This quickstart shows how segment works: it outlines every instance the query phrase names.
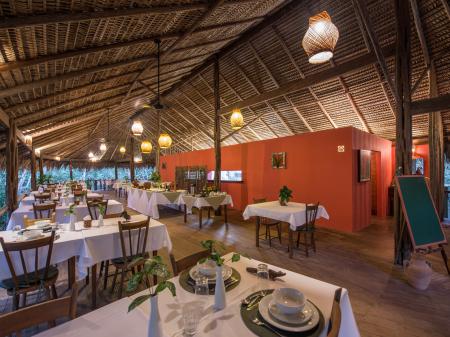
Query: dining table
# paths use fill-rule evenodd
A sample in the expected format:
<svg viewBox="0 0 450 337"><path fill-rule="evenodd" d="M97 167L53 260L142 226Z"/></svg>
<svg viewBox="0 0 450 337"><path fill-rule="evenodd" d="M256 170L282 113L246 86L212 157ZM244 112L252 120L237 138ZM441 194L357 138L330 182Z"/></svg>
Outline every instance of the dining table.
<svg viewBox="0 0 450 337"><path fill-rule="evenodd" d="M34 219L34 213L32 205L22 205L16 209L11 215L7 226L7 230L12 230L17 227L24 228L24 221L23 221L25 214L29 219ZM70 220L70 216L65 214L70 206L68 205L57 204L55 213L57 223L68 223ZM108 202L106 214L111 214L122 213L124 209L123 205L118 201L111 199ZM82 202L74 207L77 220L81 221L85 216L89 215L89 211L86 203Z"/></svg>
<svg viewBox="0 0 450 337"><path fill-rule="evenodd" d="M75 230L70 231L67 223L58 225L56 232L57 238L54 243L51 261L52 264L61 264L67 260L69 263L68 278L71 285L76 279L82 279L86 277L88 268L92 270L90 277L92 291L91 298L93 308L96 308L97 268L98 263L116 258L122 257L122 252L118 222L126 220L122 218L108 218L103 220L103 225L99 227L98 220L93 220L91 227L85 229L83 220L75 223ZM172 243L166 225L154 219L150 219L149 232L146 248L146 251L151 252L156 256L157 251L165 247L170 252L172 249ZM10 271L2 249L0 246L0 280L6 279L11 277ZM0 236L6 241L16 241L22 239L17 231L1 231ZM17 271L22 271L22 269L19 255L13 255L13 262ZM138 221L145 220L147 216L140 214L130 216L130 221ZM29 253L28 270L30 271L34 270L34 255ZM39 269L45 266L46 254L39 253L40 260ZM136 240L136 233L133 233L132 240Z"/></svg>
<svg viewBox="0 0 450 337"><path fill-rule="evenodd" d="M183 205L184 209L184 223L188 222L187 221L187 215L192 213L192 209L195 208L198 210L198 217L199 227L201 230L203 223L203 210L208 210L208 220L210 216L211 209L216 211L223 207L224 219L224 223L227 224L228 222L228 206L233 207L233 201L231 195L224 193L220 192L205 196L199 195L184 194L180 197L179 202L180 205Z"/></svg>
<svg viewBox="0 0 450 337"><path fill-rule="evenodd" d="M196 295L183 289L180 285L179 277L175 277L170 280L176 284L176 297L172 296L169 291L161 292L158 296L159 313L163 336L184 336L183 310L194 302L199 304L200 311L196 314L201 316L194 336L237 337L276 336L269 327L261 327L261 334L256 335L247 327L252 322L244 322L242 300L254 292L263 289L294 288L302 292L306 299L315 305L321 313L323 318L322 323L311 336L326 337L335 293L339 286L335 285L278 267L269 264L267 268L285 272L285 275L273 281L262 280L255 275L247 272L247 267L255 268L262 262L244 257L233 263L229 262L232 252L224 256L227 265L231 266L241 275L241 281L236 287L226 292L226 307L222 310L213 310L214 296ZM150 312L151 311L149 301L144 302L128 314L128 307L134 299L149 292L146 290L125 298L51 329L41 332L37 337L119 337L124 336L143 337L147 336ZM354 316L348 290L343 287L340 296L341 321L339 337L359 337L360 333ZM305 332L297 336L309 336Z"/></svg>
<svg viewBox="0 0 450 337"><path fill-rule="evenodd" d="M19 207L24 206L31 206L36 202L35 195L37 194L31 194L21 199L19 206ZM74 194L72 193L67 194L69 195L64 195L64 193L62 193L61 198L60 196L59 200L65 200L67 204L68 203L73 203L74 201ZM98 193L89 192L86 194L87 198L93 198L91 199L98 198L103 198L103 195Z"/></svg>
<svg viewBox="0 0 450 337"><path fill-rule="evenodd" d="M290 224L289 225L289 255L292 259L293 249L293 244L292 235L297 229L306 223L306 203L288 202L287 205L282 206L279 201L270 201L266 202L247 205L243 213L244 220L248 220L252 217L256 217L256 247L259 247L260 230L261 222L261 218L266 218ZM329 215L323 205L319 205L317 213L316 219L323 218L329 221Z"/></svg>

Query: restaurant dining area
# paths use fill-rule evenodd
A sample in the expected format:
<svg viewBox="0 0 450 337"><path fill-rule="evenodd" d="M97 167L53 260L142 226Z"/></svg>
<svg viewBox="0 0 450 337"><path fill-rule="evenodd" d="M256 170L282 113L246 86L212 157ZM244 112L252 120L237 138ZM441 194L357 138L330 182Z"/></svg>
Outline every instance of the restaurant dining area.
<svg viewBox="0 0 450 337"><path fill-rule="evenodd" d="M0 337L196 337L450 337L450 270L448 238L450 234L450 3L446 0L191 0L81 1L7 0L0 2Z"/></svg>

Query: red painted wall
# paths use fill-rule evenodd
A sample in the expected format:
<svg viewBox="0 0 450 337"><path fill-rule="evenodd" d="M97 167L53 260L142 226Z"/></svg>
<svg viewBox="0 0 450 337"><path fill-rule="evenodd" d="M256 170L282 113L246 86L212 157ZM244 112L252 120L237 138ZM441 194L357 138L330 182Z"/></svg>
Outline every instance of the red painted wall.
<svg viewBox="0 0 450 337"><path fill-rule="evenodd" d="M424 166L425 170L424 175L429 178L430 177L429 172L429 145L427 144L417 144L419 145L414 145L415 149L415 152L413 153L413 157L420 157L424 158ZM392 146L392 172L395 173L395 146Z"/></svg>
<svg viewBox="0 0 450 337"><path fill-rule="evenodd" d="M309 133L287 137L223 147L222 152L222 170L242 170L244 183L222 183L222 190L226 191L232 195L235 209L242 210L256 198L264 197L270 200L278 199L278 191L284 184L293 190L293 201L304 202L320 202L327 210L330 215L330 221L319 220L319 225L346 231L353 231L366 227L369 223L364 217L364 222L355 225L355 214L359 222L360 212L354 211L354 206L360 204L354 199L355 190L362 194L356 186L357 173L355 166L357 154L353 143L355 135L359 135L354 128L349 127L331 130ZM166 168L160 170L164 181L174 181L175 166L187 166L206 165L208 170L214 170L214 149L163 156L160 162L166 164ZM387 146L381 150L389 156L382 156L382 169L391 170L391 159L390 155L391 143L380 139L376 137L377 149ZM271 156L273 152L286 152L287 169L272 169L271 164ZM345 145L345 153L337 153L337 145ZM367 134L360 139L370 139L375 136ZM387 186L383 186L383 191L387 196ZM386 201L381 212L386 213ZM367 200L371 199L369 190Z"/></svg>

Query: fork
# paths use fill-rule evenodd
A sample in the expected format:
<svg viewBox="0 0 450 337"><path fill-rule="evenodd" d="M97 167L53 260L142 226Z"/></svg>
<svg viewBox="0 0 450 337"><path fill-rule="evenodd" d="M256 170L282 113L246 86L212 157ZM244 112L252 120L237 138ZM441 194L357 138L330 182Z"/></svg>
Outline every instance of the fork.
<svg viewBox="0 0 450 337"><path fill-rule="evenodd" d="M262 326L266 328L276 334L277 336L284 337L283 335L278 332L270 326L260 320L256 317L251 321L255 324L259 326Z"/></svg>

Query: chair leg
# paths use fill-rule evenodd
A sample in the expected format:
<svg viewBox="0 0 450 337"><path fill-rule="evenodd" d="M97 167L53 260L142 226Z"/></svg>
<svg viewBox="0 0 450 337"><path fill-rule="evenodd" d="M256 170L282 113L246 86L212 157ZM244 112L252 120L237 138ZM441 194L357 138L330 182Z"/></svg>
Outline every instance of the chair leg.
<svg viewBox="0 0 450 337"><path fill-rule="evenodd" d="M307 258L309 256L308 249L309 248L308 245L308 237L307 232L304 233L305 239L305 253Z"/></svg>
<svg viewBox="0 0 450 337"><path fill-rule="evenodd" d="M277 228L279 243L282 244L281 235L281 224L277 224Z"/></svg>
<svg viewBox="0 0 450 337"><path fill-rule="evenodd" d="M87 285L89 284L90 272L90 268L88 268L87 271L87 275L85 280L85 284Z"/></svg>
<svg viewBox="0 0 450 337"><path fill-rule="evenodd" d="M22 308L25 307L26 307L26 305L27 293L23 293L22 296Z"/></svg>
<svg viewBox="0 0 450 337"><path fill-rule="evenodd" d="M104 261L102 261L100 265L99 279L101 279L102 275L103 275Z"/></svg>
<svg viewBox="0 0 450 337"><path fill-rule="evenodd" d="M112 286L110 291L111 295L114 291L117 279L118 274L118 270L116 267L114 275L113 280Z"/></svg>
<svg viewBox="0 0 450 337"><path fill-rule="evenodd" d="M316 253L316 246L315 241L314 232L312 232L311 237L312 245L314 253L315 251Z"/></svg>
<svg viewBox="0 0 450 337"><path fill-rule="evenodd" d="M53 299L57 299L58 298L55 284L52 284L51 287L52 295Z"/></svg>
<svg viewBox="0 0 450 337"><path fill-rule="evenodd" d="M18 310L19 306L19 301L20 297L19 294L15 294L14 296L13 294L13 300L12 298L13 302L12 304L13 308L13 312L14 311Z"/></svg>
<svg viewBox="0 0 450 337"><path fill-rule="evenodd" d="M104 283L103 285L105 290L107 287L107 280L109 272L109 260L106 260L105 264L104 279Z"/></svg>
<svg viewBox="0 0 450 337"><path fill-rule="evenodd" d="M123 291L123 285L125 278L125 268L122 268L121 273L121 277L119 289L119 299L123 298L122 297Z"/></svg>
<svg viewBox="0 0 450 337"><path fill-rule="evenodd" d="M298 232L297 241L297 248L299 248L300 238L300 232Z"/></svg>
<svg viewBox="0 0 450 337"><path fill-rule="evenodd" d="M269 247L271 247L271 238L272 240L271 235L271 230L270 226L266 225L267 231L268 229L269 239Z"/></svg>

